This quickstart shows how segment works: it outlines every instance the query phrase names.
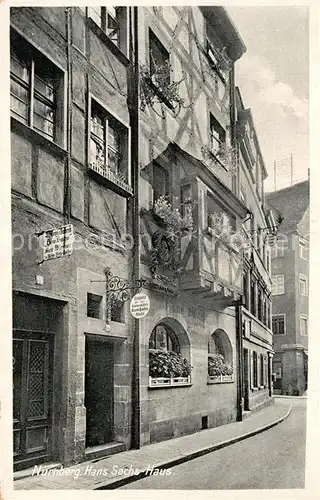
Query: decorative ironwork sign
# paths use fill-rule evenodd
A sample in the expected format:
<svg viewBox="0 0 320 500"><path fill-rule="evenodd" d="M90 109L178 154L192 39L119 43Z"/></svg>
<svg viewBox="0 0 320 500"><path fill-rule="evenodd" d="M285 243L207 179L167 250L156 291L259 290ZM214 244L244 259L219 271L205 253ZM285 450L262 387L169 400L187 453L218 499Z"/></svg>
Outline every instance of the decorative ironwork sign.
<svg viewBox="0 0 320 500"><path fill-rule="evenodd" d="M132 299L133 294L146 296L145 294L137 294L141 288L145 288L154 290L170 292L169 287L171 283L171 280L159 275L154 276L155 281L151 281L147 278L135 279L134 276L131 280L114 275L108 267L105 271L106 280L91 280L91 282L105 282L106 286L106 321L107 329L110 327L112 304L120 304ZM141 310L145 311L146 305L145 303ZM136 317L143 317L145 314L139 316L140 311Z"/></svg>
<svg viewBox="0 0 320 500"><path fill-rule="evenodd" d="M132 290L138 290L142 285L141 280L132 280L131 282L128 280L120 277L113 274L109 268L106 271L106 289L107 299L111 301L118 302L125 302L131 299Z"/></svg>

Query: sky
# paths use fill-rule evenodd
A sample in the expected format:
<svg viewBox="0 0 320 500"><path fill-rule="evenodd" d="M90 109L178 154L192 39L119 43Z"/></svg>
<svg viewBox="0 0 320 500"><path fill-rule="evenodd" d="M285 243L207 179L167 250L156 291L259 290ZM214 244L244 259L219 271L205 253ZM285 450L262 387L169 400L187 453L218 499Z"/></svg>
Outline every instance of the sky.
<svg viewBox="0 0 320 500"><path fill-rule="evenodd" d="M309 150L308 126L309 82L309 31L308 8L303 6L270 6L242 7L228 6L227 10L238 30L248 50L236 64L236 83L240 89L245 106L251 109L263 157L269 175L265 182L265 191L274 191L274 160L280 161L289 158L292 153L293 161L293 183L308 178ZM284 171L278 170L276 189L290 185L290 175L286 176Z"/></svg>

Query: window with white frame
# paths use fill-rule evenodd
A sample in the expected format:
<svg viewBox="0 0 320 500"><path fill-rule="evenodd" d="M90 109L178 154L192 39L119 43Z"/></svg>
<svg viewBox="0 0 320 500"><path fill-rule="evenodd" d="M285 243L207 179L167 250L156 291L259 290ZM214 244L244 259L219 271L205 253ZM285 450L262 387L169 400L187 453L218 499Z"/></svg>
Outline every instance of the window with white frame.
<svg viewBox="0 0 320 500"><path fill-rule="evenodd" d="M257 352L253 351L252 355L253 359L253 387L258 387L258 356Z"/></svg>
<svg viewBox="0 0 320 500"><path fill-rule="evenodd" d="M225 131L213 115L214 114L210 113L210 147L211 151L215 154L218 153L221 148L225 143L226 137Z"/></svg>
<svg viewBox="0 0 320 500"><path fill-rule="evenodd" d="M129 193L132 192L129 175L128 148L128 128L118 121L93 99L91 100L90 135L89 167Z"/></svg>
<svg viewBox="0 0 320 500"><path fill-rule="evenodd" d="M180 352L180 348L179 343L177 337L173 331L168 325L160 323L154 329L149 339L149 350L160 350L168 352Z"/></svg>
<svg viewBox="0 0 320 500"><path fill-rule="evenodd" d="M308 287L307 278L305 275L301 274L299 276L299 291L300 295L308 296Z"/></svg>
<svg viewBox="0 0 320 500"><path fill-rule="evenodd" d="M284 275L275 275L273 276L272 277L272 295L281 295L285 293L284 280Z"/></svg>
<svg viewBox="0 0 320 500"><path fill-rule="evenodd" d="M304 260L308 260L308 254L307 241L300 239L299 242L299 254L300 258Z"/></svg>
<svg viewBox="0 0 320 500"><path fill-rule="evenodd" d="M50 140L63 145L63 131L64 127L63 120L64 116L63 109L64 83L63 72L59 69L47 58L32 46L18 34L12 31L11 38L10 76L11 86L11 115L21 122L40 133Z"/></svg>
<svg viewBox="0 0 320 500"><path fill-rule="evenodd" d="M264 359L263 354L260 354L259 357L259 366L260 378L259 382L260 386L264 386L265 385L264 374Z"/></svg>
<svg viewBox="0 0 320 500"><path fill-rule="evenodd" d="M149 387L160 386L162 387L174 385L185 385L190 383L191 368L190 361L190 344L186 332L182 329L181 325L175 325L171 326L165 322L160 322L154 328L149 338Z"/></svg>
<svg viewBox="0 0 320 500"><path fill-rule="evenodd" d="M307 336L308 334L308 317L305 315L300 315L300 334L303 336Z"/></svg>
<svg viewBox="0 0 320 500"><path fill-rule="evenodd" d="M226 375L231 376L233 375L233 361L232 346L229 338L226 332L221 329L217 329L210 337L208 344L208 374L210 377L214 377Z"/></svg>
<svg viewBox="0 0 320 500"><path fill-rule="evenodd" d="M285 314L278 314L272 316L272 330L273 334L278 335L285 335L286 333Z"/></svg>
<svg viewBox="0 0 320 500"><path fill-rule="evenodd" d="M217 215L221 220L221 224L225 227L227 231L232 231L232 232L236 231L236 219L233 214L230 213L227 209L222 206L214 195L208 190L207 194L204 198L205 213L207 217L207 223L209 227L214 227L213 225L212 216Z"/></svg>
<svg viewBox="0 0 320 500"><path fill-rule="evenodd" d="M122 7L111 6L105 7L100 7L97 6L93 7L88 7L88 16L102 29L114 44L119 47L120 45L120 14Z"/></svg>
<svg viewBox="0 0 320 500"><path fill-rule="evenodd" d="M271 254L271 258L274 259L284 257L286 249L286 246L284 241L282 240L277 240L277 241L273 247L272 246Z"/></svg>

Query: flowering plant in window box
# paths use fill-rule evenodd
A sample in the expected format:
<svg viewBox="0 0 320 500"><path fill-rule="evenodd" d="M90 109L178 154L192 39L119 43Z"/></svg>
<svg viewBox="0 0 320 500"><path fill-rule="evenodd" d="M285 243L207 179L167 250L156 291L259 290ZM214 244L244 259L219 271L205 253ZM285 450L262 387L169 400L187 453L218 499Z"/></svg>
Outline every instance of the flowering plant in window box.
<svg viewBox="0 0 320 500"><path fill-rule="evenodd" d="M147 106L152 107L155 102L163 102L169 109L173 110L177 108L179 111L184 102L184 101L179 95L179 86L182 80L177 82L171 82L170 79L171 66L169 61L167 61L162 65L156 67L155 71L152 75L148 66L144 65L140 65L140 102L141 110L144 111Z"/></svg>
<svg viewBox="0 0 320 500"><path fill-rule="evenodd" d="M249 242L248 238L244 233L240 232L236 232L231 235L229 245L237 252L238 252L242 249L247 250L249 246Z"/></svg>
<svg viewBox="0 0 320 500"><path fill-rule="evenodd" d="M154 203L153 210L154 215L159 218L169 234L173 236L179 234L179 236L182 232L192 230L193 224L192 211L191 206L184 217L181 216L180 211L176 208L174 209L165 196L160 196L156 202Z"/></svg>
<svg viewBox="0 0 320 500"><path fill-rule="evenodd" d="M228 55L227 54L227 48L225 47L219 49L215 46L215 55L217 62L216 64L219 71L223 73L225 72L229 72L232 68L232 62Z"/></svg>
<svg viewBox="0 0 320 500"><path fill-rule="evenodd" d="M207 146L202 146L201 150L203 159L206 164L211 168L221 167L221 166L229 170L236 175L238 162L237 155L235 148L222 143L217 151L213 151Z"/></svg>
<svg viewBox="0 0 320 500"><path fill-rule="evenodd" d="M190 383L191 366L189 362L179 353L171 351L157 350L149 350L149 375L150 377L149 386L168 386L186 384Z"/></svg>
<svg viewBox="0 0 320 500"><path fill-rule="evenodd" d="M161 228L154 232L152 236L152 244L153 248L149 251L149 257L152 273L155 273L157 266L163 266L171 271L178 272L178 258L180 238L186 232L192 230L193 223L192 212L192 205L188 202L186 213L183 217L177 208L174 209L165 196L161 196L156 201L151 211L154 219Z"/></svg>
<svg viewBox="0 0 320 500"><path fill-rule="evenodd" d="M230 221L230 219L227 214L221 213L215 213L209 215L209 227L211 230L210 232L214 235L220 238L226 239L228 242L232 231L232 227Z"/></svg>
<svg viewBox="0 0 320 500"><path fill-rule="evenodd" d="M242 249L248 249L248 239L243 232L239 232L233 231L231 226L230 219L227 214L221 213L215 214L209 214L209 226L208 230L210 234L211 234L238 253Z"/></svg>
<svg viewBox="0 0 320 500"><path fill-rule="evenodd" d="M208 361L208 373L210 376L231 375L233 374L233 367L225 361L224 356L221 354L213 354L209 356Z"/></svg>

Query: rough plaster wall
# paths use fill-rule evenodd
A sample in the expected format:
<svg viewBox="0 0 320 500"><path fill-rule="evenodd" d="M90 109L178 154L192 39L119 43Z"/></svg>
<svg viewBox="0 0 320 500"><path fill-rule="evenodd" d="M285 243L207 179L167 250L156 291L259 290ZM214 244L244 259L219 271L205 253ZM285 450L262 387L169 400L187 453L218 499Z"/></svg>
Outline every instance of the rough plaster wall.
<svg viewBox="0 0 320 500"><path fill-rule="evenodd" d="M232 345L233 353L233 365L236 370L235 321L235 316L206 310L192 298L185 298L183 303L177 298L162 299L154 294L150 294L151 304L150 313L142 320L141 331L141 355L142 363L141 372L142 388L141 392L142 404L142 425L144 438L146 442L165 439L171 434L171 428L176 427L175 435L183 434L199 430L201 426L201 414L211 415L211 426L218 425L235 414L236 402L236 383L207 385L207 376L208 341L211 334L218 328L224 329L228 335ZM148 388L148 347L149 337L155 325L166 317L174 318L183 326L189 337L191 346L192 382L192 387L153 390ZM220 411L220 417L215 413ZM154 434L158 434L157 439Z"/></svg>

